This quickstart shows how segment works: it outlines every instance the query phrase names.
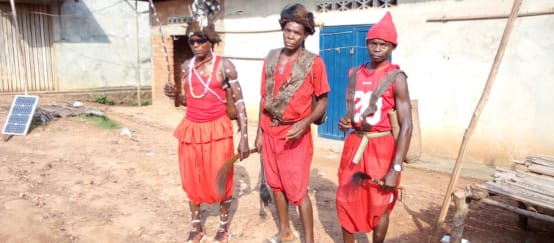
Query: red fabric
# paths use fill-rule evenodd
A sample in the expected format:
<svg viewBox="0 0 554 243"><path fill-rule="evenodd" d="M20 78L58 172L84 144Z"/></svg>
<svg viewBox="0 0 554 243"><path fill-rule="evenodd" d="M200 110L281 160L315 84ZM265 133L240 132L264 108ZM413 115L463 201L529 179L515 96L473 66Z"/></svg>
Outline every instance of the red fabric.
<svg viewBox="0 0 554 243"><path fill-rule="evenodd" d="M387 63L385 66L379 67L379 69L368 72L365 68L367 64L361 65L358 70L356 90L354 99L355 105L354 121L358 127L361 123L361 113L367 108L372 92L376 89L378 85L389 72L400 68L398 65ZM377 111L366 118L366 120L372 127L371 131L390 131L392 127L388 116L388 112L395 107L394 88L394 82L385 92L382 97L378 99L376 103L377 107Z"/></svg>
<svg viewBox="0 0 554 243"><path fill-rule="evenodd" d="M381 39L385 41L389 42L395 45L396 47L397 43L397 34L395 26L392 20L392 16L391 16L390 12L387 11L383 18L377 23L371 27L367 34L366 41L372 39Z"/></svg>
<svg viewBox="0 0 554 243"><path fill-rule="evenodd" d="M187 78L183 85L186 93L186 98L187 106L186 117L190 120L197 122L203 122L212 121L219 118L224 115L226 115L226 104L221 101L226 99L226 95L225 90L222 89L222 83L217 80L217 74L218 66L220 63L221 57L215 56L211 77L211 81L209 78L210 75L204 76L202 78L205 82L209 82L208 87L219 96L219 98L209 91L201 98L194 98L190 92L189 80ZM198 96L204 93L205 88L196 74L194 70L190 74L192 85L192 89L195 95ZM192 62L191 65L195 65Z"/></svg>
<svg viewBox="0 0 554 243"><path fill-rule="evenodd" d="M262 157L264 164L264 171L267 183L274 191L280 192L284 192L286 197L292 204L297 205L301 204L307 194L310 175L310 168L313 155L313 144L311 132L307 131L301 138L294 140L288 140L275 138L263 132L263 148Z"/></svg>
<svg viewBox="0 0 554 243"><path fill-rule="evenodd" d="M321 57L316 56L312 67L313 81L312 83L312 76L309 72L304 82L291 99L284 111L283 116L283 120L288 121L299 121L309 116L311 112L312 94L319 96L330 91L325 65ZM264 112L261 117L260 124L264 132L276 138L285 138L286 134L292 125L272 126L270 124L270 116ZM279 89L289 77L295 60L293 60L285 65L283 74L280 74L278 70L280 66L276 65L276 70L274 71L275 79L274 97L276 97ZM265 76L266 62L264 61L261 87L262 103L262 107L265 107L266 97L266 78L270 78Z"/></svg>
<svg viewBox="0 0 554 243"><path fill-rule="evenodd" d="M370 232L379 222L382 216L387 210L392 211L397 199L397 191L393 192L386 192L381 190L380 186L368 181L363 185L359 187L353 185L351 181L353 174L360 171L370 175L371 177L380 179L383 178L390 168L394 154L395 148L395 141L392 134L380 137L369 139L367 147L358 165L351 162L362 139L352 132L346 139L343 150L338 175L339 180L336 199L336 205L339 221L342 227L351 233L358 232Z"/></svg>
<svg viewBox="0 0 554 243"><path fill-rule="evenodd" d="M186 192L189 199L196 204L221 202L231 197L233 193L233 172L232 168L229 172L225 186L225 193L221 196L217 193L216 182L217 174L227 159L232 156L234 152L233 137L233 127L230 119L226 116L221 116L220 118L209 122L194 122L185 117L176 129L174 135L179 141L178 153L180 173L183 190Z"/></svg>
<svg viewBox="0 0 554 243"><path fill-rule="evenodd" d="M397 192L392 193L383 191L379 186L371 182L367 182L365 186L357 187L351 183L353 174L357 172L363 172L377 179L382 179L390 169L395 151L395 141L392 134L370 139L361 159L357 165L351 162L361 142L361 138L351 132L345 141L341 158L341 162L338 172L339 181L336 204L339 221L343 228L350 232L370 232L379 222L386 210L392 210L397 200ZM388 64L368 73L365 68L367 64L361 65L358 69L355 99L355 119L359 126L361 112L366 109L372 92L377 88L378 84L390 71L398 69L398 65ZM368 123L372 125L372 131L391 131L390 121L387 112L395 107L394 92L394 82L377 102L378 110L367 118Z"/></svg>

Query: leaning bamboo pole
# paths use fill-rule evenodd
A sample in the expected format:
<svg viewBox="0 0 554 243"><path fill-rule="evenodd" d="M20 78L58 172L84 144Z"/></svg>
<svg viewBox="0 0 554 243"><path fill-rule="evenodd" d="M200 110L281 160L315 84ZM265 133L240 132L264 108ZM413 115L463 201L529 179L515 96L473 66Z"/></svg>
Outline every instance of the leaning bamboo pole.
<svg viewBox="0 0 554 243"><path fill-rule="evenodd" d="M451 201L451 195L460 173L461 165L465 152L466 146L474 131L482 111L488 99L490 91L491 90L502 59L515 21L517 17L522 1L523 0L514 0L513 6L499 45L499 47L486 83L480 99L473 113L473 115L469 125L464 134L459 150L458 154L447 190L445 194L439 217L435 225L433 234L429 240L430 243L438 242L440 238L441 229Z"/></svg>

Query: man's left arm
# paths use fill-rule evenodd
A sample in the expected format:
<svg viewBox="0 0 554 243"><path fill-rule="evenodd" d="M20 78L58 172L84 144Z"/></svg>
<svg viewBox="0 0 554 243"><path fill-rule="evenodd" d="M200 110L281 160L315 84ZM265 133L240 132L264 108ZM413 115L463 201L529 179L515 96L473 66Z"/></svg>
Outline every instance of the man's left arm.
<svg viewBox="0 0 554 243"><path fill-rule="evenodd" d="M307 75L311 75L313 88L317 101L316 105L308 117L298 122L296 122L288 132L285 139L296 139L301 137L315 121L319 119L326 111L328 104L328 93L330 90L327 78L327 74L326 72L325 65L320 57L316 57L313 64L311 72Z"/></svg>
<svg viewBox="0 0 554 243"><path fill-rule="evenodd" d="M396 141L396 150L389 171L385 177L385 189L394 190L398 185L398 175L400 172L396 171L393 167L401 168L409 147L412 133L412 126L411 107L409 94L406 76L403 74L396 75L395 84L395 92L394 90L395 98L396 110L399 122L400 128L398 137Z"/></svg>
<svg viewBox="0 0 554 243"><path fill-rule="evenodd" d="M240 84L238 80L238 74L235 67L232 62L226 59L223 59L223 66L225 74L224 77L227 78L227 82L228 82L233 95L234 104L238 112L237 119L240 132L240 140L238 148L241 160L247 158L249 155L249 151L247 127L247 115L244 101Z"/></svg>
<svg viewBox="0 0 554 243"><path fill-rule="evenodd" d="M318 56L315 58L312 70L312 82L314 89L314 94L316 97L317 103L309 118L310 125L311 124L323 116L327 109L328 103L328 94L330 91L330 87L328 82L328 78L325 65L322 58Z"/></svg>

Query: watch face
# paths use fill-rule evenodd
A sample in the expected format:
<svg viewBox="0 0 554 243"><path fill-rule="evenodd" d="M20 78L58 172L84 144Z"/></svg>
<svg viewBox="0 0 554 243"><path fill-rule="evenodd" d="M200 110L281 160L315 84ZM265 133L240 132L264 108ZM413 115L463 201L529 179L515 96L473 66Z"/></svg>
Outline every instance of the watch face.
<svg viewBox="0 0 554 243"><path fill-rule="evenodd" d="M393 166L393 170L398 172L402 171L402 166L398 164L396 164Z"/></svg>

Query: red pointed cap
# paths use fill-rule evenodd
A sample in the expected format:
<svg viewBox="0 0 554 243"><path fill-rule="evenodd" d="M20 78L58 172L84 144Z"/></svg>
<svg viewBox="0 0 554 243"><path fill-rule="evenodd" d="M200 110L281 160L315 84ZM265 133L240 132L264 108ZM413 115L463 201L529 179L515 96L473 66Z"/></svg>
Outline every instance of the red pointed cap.
<svg viewBox="0 0 554 243"><path fill-rule="evenodd" d="M381 39L385 41L389 42L395 45L396 47L397 43L397 34L396 29L392 20L392 16L391 16L390 12L387 11L383 18L377 23L371 27L367 34L366 41L368 40L375 39Z"/></svg>

